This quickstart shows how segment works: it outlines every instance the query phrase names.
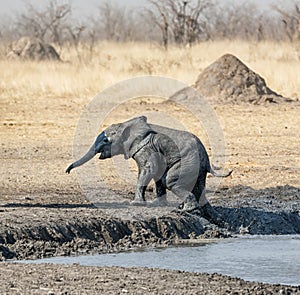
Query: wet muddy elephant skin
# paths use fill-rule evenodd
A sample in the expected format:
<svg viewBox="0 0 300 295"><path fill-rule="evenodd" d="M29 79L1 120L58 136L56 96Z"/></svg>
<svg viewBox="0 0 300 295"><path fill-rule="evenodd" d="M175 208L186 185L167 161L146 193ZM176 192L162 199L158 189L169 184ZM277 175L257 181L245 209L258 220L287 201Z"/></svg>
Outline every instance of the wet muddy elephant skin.
<svg viewBox="0 0 300 295"><path fill-rule="evenodd" d="M155 181L156 187L157 198L153 201L153 205L158 205L166 201L166 190L168 189L183 200L180 209L184 211L190 211L208 204L205 195L205 185L207 172L211 173L215 176L220 177L227 177L231 172L224 174L218 174L212 170L206 150L202 143L196 136L189 132L177 130L157 125L148 124L146 116L141 116L122 123L112 125L99 134L89 151L80 159L69 166L66 171L68 174L73 169L87 162L99 153L100 155L99 159L104 159L112 157L119 154L123 154L126 159L132 158L136 161L138 168L138 178L136 188L135 197L132 204L137 205L145 205L145 191L147 186L152 179Z"/></svg>

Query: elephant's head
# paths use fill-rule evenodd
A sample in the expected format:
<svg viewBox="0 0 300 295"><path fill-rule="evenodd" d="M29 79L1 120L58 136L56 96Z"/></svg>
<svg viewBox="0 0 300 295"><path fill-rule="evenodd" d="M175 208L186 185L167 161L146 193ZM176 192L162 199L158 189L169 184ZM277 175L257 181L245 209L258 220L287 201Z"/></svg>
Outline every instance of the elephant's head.
<svg viewBox="0 0 300 295"><path fill-rule="evenodd" d="M131 150L134 143L143 140L148 134L152 132L151 128L147 123L147 119L144 115L140 117L136 117L132 119L122 123L112 125L107 128L99 134L94 143L86 154L82 158L75 162L70 165L66 170L68 174L72 169L82 165L92 159L96 154L100 153L99 159L103 159L110 158L116 155L120 154L124 154L125 159L131 158Z"/></svg>

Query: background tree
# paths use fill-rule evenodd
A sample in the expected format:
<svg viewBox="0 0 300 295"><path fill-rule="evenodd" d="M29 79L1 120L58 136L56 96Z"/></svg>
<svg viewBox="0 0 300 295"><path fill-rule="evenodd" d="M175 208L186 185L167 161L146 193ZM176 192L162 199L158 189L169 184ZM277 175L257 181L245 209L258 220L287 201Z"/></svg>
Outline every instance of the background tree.
<svg viewBox="0 0 300 295"><path fill-rule="evenodd" d="M106 1L101 5L99 7L97 16L93 18L93 32L96 33L98 39L112 40L118 42L135 40L138 35L138 31L140 28L140 24L141 23L137 24L137 16L133 11L129 10L122 6L120 6L115 3L110 1Z"/></svg>
<svg viewBox="0 0 300 295"><path fill-rule="evenodd" d="M281 17L284 28L286 35L291 42L296 41L300 41L300 6L299 2L295 2L291 9L285 9L277 5L272 5L273 10L274 10L279 13L280 17Z"/></svg>
<svg viewBox="0 0 300 295"><path fill-rule="evenodd" d="M37 8L31 3L27 3L25 12L20 15L17 22L17 27L21 36L27 35L31 37L35 37L40 39L43 41L49 40L60 45L61 45L63 41L64 35L69 25L69 18L71 14L72 9L70 4L59 4L59 2L55 0L50 0L45 7Z"/></svg>
<svg viewBox="0 0 300 295"><path fill-rule="evenodd" d="M167 49L168 48L169 40L169 26L170 18L169 11L166 6L162 5L160 1L154 0L148 0L149 4L150 2L150 7L146 9L145 16L146 19L151 26L152 24L157 27L161 31L162 41L164 48Z"/></svg>
<svg viewBox="0 0 300 295"><path fill-rule="evenodd" d="M278 41L287 39L291 41L300 40L300 33L298 29L300 25L300 3L295 1L293 7L273 5L269 11L263 11L257 6L246 3L234 2L216 2L208 0L147 0L147 5L143 8L135 8L127 9L111 1L104 2L98 8L98 13L90 16L84 21L79 22L72 14L72 7L67 0L47 0L39 3L39 7L26 1L24 12L13 19L0 17L0 38L7 43L13 41L22 36L36 37L44 41L55 43L61 47L66 41L77 49L81 46L87 46L92 56L95 44L100 40L112 40L118 42L138 41L149 42L161 42L166 49L171 43L183 46L189 45L206 40L235 39L258 41L269 39Z"/></svg>
<svg viewBox="0 0 300 295"><path fill-rule="evenodd" d="M244 3L237 3L233 6L228 6L224 5L216 7L214 13L211 17L212 34L214 39L230 39L253 40L260 40L263 38L264 30L264 19L261 14L258 10L256 5L252 4Z"/></svg>
<svg viewBox="0 0 300 295"><path fill-rule="evenodd" d="M155 0L148 0L149 5L146 11L146 15L148 15L148 22L154 24L160 29L164 46L166 49L171 38L177 44L182 45L191 44L201 39L202 38L209 39L209 35L207 29L207 22L208 20L206 10L213 6L213 2L206 0L198 0L197 2L184 0L167 0L163 1Z"/></svg>

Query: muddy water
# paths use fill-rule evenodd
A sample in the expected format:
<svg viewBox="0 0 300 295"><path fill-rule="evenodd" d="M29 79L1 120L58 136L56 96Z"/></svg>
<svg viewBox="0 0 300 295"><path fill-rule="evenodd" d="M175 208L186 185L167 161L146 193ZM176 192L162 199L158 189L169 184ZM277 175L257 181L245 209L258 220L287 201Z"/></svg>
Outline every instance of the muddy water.
<svg viewBox="0 0 300 295"><path fill-rule="evenodd" d="M149 267L170 269L197 272L218 273L242 278L251 281L258 281L267 283L296 285L300 285L300 235L294 235L292 236L261 236L241 237L233 239L228 239L214 243L209 243L200 245L173 247L165 249L153 249L145 251L127 252L112 254L105 254L89 256L67 257L57 257L39 260L25 261L24 262L42 263L42 262L66 264L78 263L82 265L97 266Z"/></svg>

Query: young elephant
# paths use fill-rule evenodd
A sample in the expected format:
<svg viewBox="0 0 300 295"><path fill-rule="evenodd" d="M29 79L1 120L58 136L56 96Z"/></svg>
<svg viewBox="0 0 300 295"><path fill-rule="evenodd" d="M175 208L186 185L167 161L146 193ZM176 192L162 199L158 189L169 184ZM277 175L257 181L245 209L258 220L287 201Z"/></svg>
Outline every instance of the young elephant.
<svg viewBox="0 0 300 295"><path fill-rule="evenodd" d="M99 159L104 159L112 157L119 154L124 154L125 159L133 158L136 162L138 166L138 179L136 189L135 198L131 204L138 205L145 205L145 190L151 179L155 180L157 197L153 204L158 205L165 202L166 198L166 189L170 190L184 201L179 208L184 211L191 211L200 207L205 208L209 215L211 208L205 197L205 186L207 171L218 177L228 177L232 172L223 175L219 175L212 170L206 150L200 140L194 135L190 133L147 123L147 117L141 116L119 124L114 124L109 127L98 135L95 142L87 153L80 159L69 166L66 171L68 174L73 169L85 163L91 159L97 154L100 153Z"/></svg>

